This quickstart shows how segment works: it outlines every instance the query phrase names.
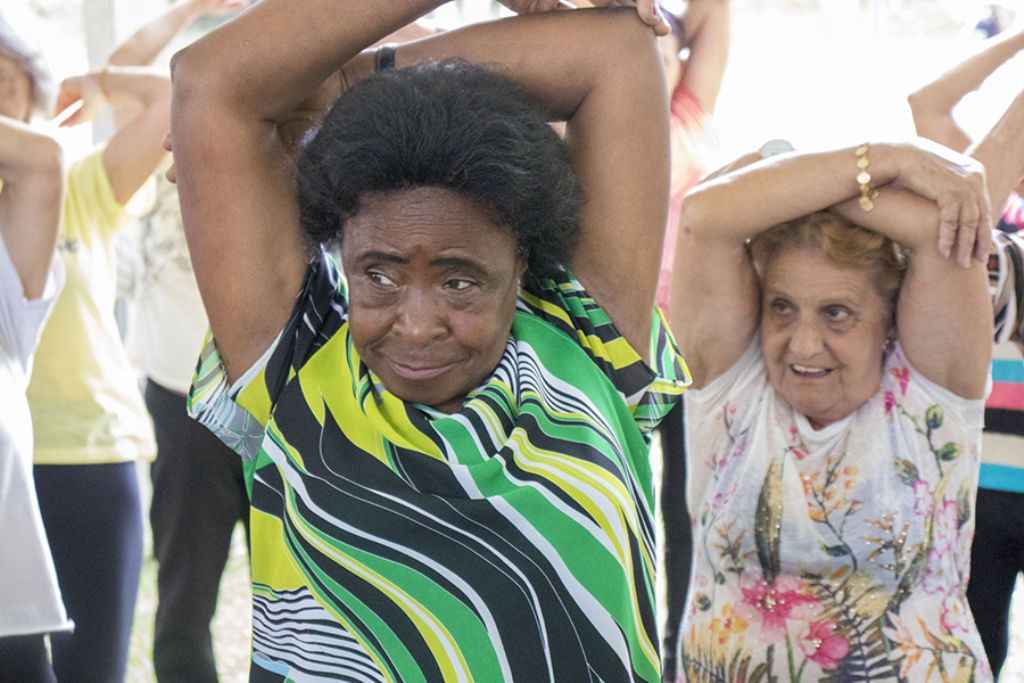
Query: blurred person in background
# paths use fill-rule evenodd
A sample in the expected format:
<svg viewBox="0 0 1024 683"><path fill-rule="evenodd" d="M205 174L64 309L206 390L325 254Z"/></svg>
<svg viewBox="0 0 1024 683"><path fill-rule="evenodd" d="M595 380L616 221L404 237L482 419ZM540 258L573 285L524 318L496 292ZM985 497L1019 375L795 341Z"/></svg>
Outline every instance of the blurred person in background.
<svg viewBox="0 0 1024 683"><path fill-rule="evenodd" d="M45 322L63 283L63 267L55 252L64 186L63 156L59 145L52 137L27 125L32 113L49 113L52 97L50 76L36 49L14 34L9 25L0 17L0 680L30 683L56 681L44 643L46 634L72 628L61 600L55 572L39 511L31 471L33 433L26 393L33 355Z"/></svg>
<svg viewBox="0 0 1024 683"><path fill-rule="evenodd" d="M74 631L51 634L52 665L59 680L116 682L123 678L141 560L142 524L135 461L153 455L151 431L136 383L136 375L121 344L114 316L115 272L113 237L125 220L124 206L166 155L160 143L168 128L170 85L168 77L151 72L113 67L64 80L59 89L57 110L80 106L63 124L74 125L87 122L111 101L130 106L132 113L108 142L68 167L57 251L67 278L41 337L27 392L34 433L34 473L38 502L68 617L74 622ZM0 53L11 56L16 76L31 82L33 71L27 66L42 58L36 53L26 54L16 35L5 27Z"/></svg>
<svg viewBox="0 0 1024 683"><path fill-rule="evenodd" d="M152 496L149 513L157 570L157 601L152 650L154 672L160 682L206 683L218 680L210 628L235 526L242 521L248 534L248 501L239 457L204 427L187 416L186 395L208 324L194 276L182 225L176 187L165 178L162 168L153 174L153 203L125 233L118 252L129 303L127 345L138 370L146 377L144 399L153 423L157 454L151 466ZM243 0L178 0L123 41L107 61L112 67L148 66L158 59L181 32L203 16L225 16L244 7ZM124 115L118 108L116 119Z"/></svg>
<svg viewBox="0 0 1024 683"><path fill-rule="evenodd" d="M993 671L998 676L1008 653L1011 597L1018 577L1024 569L1024 345L1024 204L1019 186L1008 198L996 227L996 253L989 258L990 285L995 307L996 336L992 364L993 388L986 401L981 470L977 497L975 534L967 596ZM1024 49L1024 29L1017 28L987 42L977 52L908 96L917 133L961 152L973 143L970 135L954 120L954 109L967 94L980 88L989 76Z"/></svg>
<svg viewBox="0 0 1024 683"><path fill-rule="evenodd" d="M670 111L670 140L671 162L669 209L656 300L663 310L668 310L672 271L680 208L685 194L708 169L717 147L713 116L728 59L730 35L730 6L728 0L690 0L682 8L663 4L661 9L671 28L671 34L657 38L665 72ZM664 665L663 676L668 680L675 680L678 629L686 598L692 554L691 523L685 500L686 480L683 402L679 402L659 427L662 456L662 469L660 503L664 536L663 546L667 613L662 640Z"/></svg>

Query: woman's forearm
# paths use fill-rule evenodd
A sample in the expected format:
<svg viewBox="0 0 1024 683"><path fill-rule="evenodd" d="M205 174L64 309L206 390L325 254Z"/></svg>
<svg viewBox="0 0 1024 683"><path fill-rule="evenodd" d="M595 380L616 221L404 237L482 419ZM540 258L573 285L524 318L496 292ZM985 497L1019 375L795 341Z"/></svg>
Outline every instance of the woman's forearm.
<svg viewBox="0 0 1024 683"><path fill-rule="evenodd" d="M805 153L791 152L767 158L699 184L688 193L682 205L679 229L697 239L740 244L773 226L829 207L858 195L856 146L826 151ZM873 185L882 185L894 179L893 149L889 146L873 145L868 152Z"/></svg>
<svg viewBox="0 0 1024 683"><path fill-rule="evenodd" d="M178 0L164 12L138 29L114 50L108 60L108 64L126 66L151 64L156 58L170 43L179 32L204 14L204 6L201 0Z"/></svg>
<svg viewBox="0 0 1024 683"><path fill-rule="evenodd" d="M386 3L368 3L361 0L264 0L243 15L177 53L172 61L175 98L188 106L176 110L182 113L199 112L204 108L232 110L241 118L272 123L284 120L332 74L368 45L410 23L442 4L444 0L396 0Z"/></svg>
<svg viewBox="0 0 1024 683"><path fill-rule="evenodd" d="M1024 48L1024 31L1019 30L1005 36L1001 36L988 41L984 48L917 90L907 98L915 117L921 114L941 114L950 115L952 110L966 94L976 89L1000 66Z"/></svg>
<svg viewBox="0 0 1024 683"><path fill-rule="evenodd" d="M972 137L959 126L953 116L953 110L966 94L978 88L994 71L1024 48L1024 31L1017 31L1008 35L999 37L987 42L986 47L909 95L908 100L917 134L948 146L958 151L965 151L972 143Z"/></svg>

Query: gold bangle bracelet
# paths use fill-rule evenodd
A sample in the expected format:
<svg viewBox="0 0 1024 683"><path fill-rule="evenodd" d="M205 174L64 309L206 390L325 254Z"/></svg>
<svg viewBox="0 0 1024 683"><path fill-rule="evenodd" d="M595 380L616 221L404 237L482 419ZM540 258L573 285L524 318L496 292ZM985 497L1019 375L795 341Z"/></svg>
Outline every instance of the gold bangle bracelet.
<svg viewBox="0 0 1024 683"><path fill-rule="evenodd" d="M868 169L870 163L868 157L869 143L864 143L857 147L855 151L858 172L856 176L856 181L859 187L860 195L859 204L863 211L870 212L874 207L874 200L879 196L879 190L870 188L870 183L872 179Z"/></svg>

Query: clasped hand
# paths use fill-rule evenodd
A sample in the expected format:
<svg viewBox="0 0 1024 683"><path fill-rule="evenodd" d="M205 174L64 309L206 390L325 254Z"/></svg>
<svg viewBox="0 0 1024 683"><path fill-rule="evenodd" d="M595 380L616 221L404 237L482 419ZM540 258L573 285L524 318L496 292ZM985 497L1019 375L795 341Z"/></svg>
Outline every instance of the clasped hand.
<svg viewBox="0 0 1024 683"><path fill-rule="evenodd" d="M657 4L654 0L590 0L591 4L597 7L634 7L640 20L652 28L658 36L668 35L671 30L669 25L658 9ZM564 0L498 0L501 4L518 14L526 14L550 11L558 9L568 9L572 6Z"/></svg>
<svg viewBox="0 0 1024 683"><path fill-rule="evenodd" d="M938 250L945 257L954 257L963 266L968 267L972 258L985 263L992 248L992 215L984 167L979 161L922 138L915 141L904 146L897 181L912 191L935 202L939 211Z"/></svg>

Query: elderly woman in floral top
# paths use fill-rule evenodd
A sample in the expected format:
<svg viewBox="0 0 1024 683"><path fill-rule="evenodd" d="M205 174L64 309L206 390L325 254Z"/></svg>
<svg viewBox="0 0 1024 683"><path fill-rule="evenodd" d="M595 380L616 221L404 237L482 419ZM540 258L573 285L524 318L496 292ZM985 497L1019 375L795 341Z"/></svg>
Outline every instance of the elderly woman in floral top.
<svg viewBox="0 0 1024 683"><path fill-rule="evenodd" d="M744 159L691 192L683 206L672 310L676 332L694 371L694 388L686 397L691 477L688 494L694 529L694 569L682 633L680 659L685 680L992 680L965 596L992 321L983 263L990 245L990 205L1000 206L1024 172L1024 100L1021 96L973 153L974 160L933 145L876 143L827 152Z"/></svg>

